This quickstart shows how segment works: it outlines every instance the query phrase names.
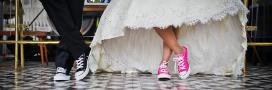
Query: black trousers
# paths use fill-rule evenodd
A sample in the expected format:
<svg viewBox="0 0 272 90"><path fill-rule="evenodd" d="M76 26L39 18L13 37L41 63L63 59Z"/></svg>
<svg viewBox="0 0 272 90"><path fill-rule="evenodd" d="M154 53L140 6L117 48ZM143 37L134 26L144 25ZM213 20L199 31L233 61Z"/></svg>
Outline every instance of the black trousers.
<svg viewBox="0 0 272 90"><path fill-rule="evenodd" d="M62 38L58 46L57 54L56 59L56 66L59 67L70 68L74 61L72 60L76 59L82 54L89 51L89 47L84 42L83 37L80 32L80 30L82 22L82 12L84 4L84 0L40 0L42 3L49 17L53 23L58 32L61 36Z"/></svg>
<svg viewBox="0 0 272 90"><path fill-rule="evenodd" d="M4 15L3 12L4 14L3 7L3 0L0 0L0 29L2 32L3 28L3 23L4 19L3 16Z"/></svg>

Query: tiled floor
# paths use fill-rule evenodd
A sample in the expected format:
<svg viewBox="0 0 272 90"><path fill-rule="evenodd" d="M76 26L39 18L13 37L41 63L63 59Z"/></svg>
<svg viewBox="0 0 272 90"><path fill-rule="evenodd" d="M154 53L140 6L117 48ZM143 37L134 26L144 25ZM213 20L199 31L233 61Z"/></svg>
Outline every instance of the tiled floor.
<svg viewBox="0 0 272 90"><path fill-rule="evenodd" d="M62 90L69 89L76 90L80 89L103 90L110 90L114 89L121 90L175 90L200 89L258 89L263 89L272 90L272 67L254 67L252 66L248 67L248 72L249 74L245 77L231 77L208 75L194 75L189 78L185 80L179 80L175 74L172 79L173 80L167 81L157 81L155 75L147 74L120 74L104 73L92 75L90 74L87 78L82 81L76 81L74 80L62 82L54 82L52 78L55 72L54 63L50 62L48 67L40 65L40 62L26 62L26 68L19 72L15 72L12 67L7 66L13 64L10 62L2 62L0 65L0 90L13 89L19 89L17 90L28 89L34 90L39 89L49 89Z"/></svg>

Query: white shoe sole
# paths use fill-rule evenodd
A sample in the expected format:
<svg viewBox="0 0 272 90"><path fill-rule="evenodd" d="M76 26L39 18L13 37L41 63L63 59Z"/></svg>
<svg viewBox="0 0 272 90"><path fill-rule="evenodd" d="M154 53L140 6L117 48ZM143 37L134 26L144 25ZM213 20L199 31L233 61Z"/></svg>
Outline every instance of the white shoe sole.
<svg viewBox="0 0 272 90"><path fill-rule="evenodd" d="M90 70L89 69L89 61L87 59L87 64L86 69L81 75L77 76L75 76L76 81L77 80L81 80L87 76Z"/></svg>
<svg viewBox="0 0 272 90"><path fill-rule="evenodd" d="M189 77L190 73L190 68L189 66L188 72L184 75L179 75L179 78L182 79L187 79L185 78Z"/></svg>
<svg viewBox="0 0 272 90"><path fill-rule="evenodd" d="M158 80L161 81L166 81L171 79L171 76L167 74L161 74L157 76Z"/></svg>
<svg viewBox="0 0 272 90"><path fill-rule="evenodd" d="M70 80L70 76L65 75L59 76L61 75L55 75L54 77L54 81L66 81Z"/></svg>

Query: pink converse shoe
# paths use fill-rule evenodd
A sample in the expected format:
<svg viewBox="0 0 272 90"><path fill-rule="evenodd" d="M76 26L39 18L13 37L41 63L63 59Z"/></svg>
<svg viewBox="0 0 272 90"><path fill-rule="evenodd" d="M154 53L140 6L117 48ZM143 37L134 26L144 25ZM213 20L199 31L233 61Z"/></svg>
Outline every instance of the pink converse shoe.
<svg viewBox="0 0 272 90"><path fill-rule="evenodd" d="M171 77L168 70L168 65L167 67L168 62L164 61L160 64L160 65L158 69L158 73L157 77L159 81L163 81L170 80Z"/></svg>
<svg viewBox="0 0 272 90"><path fill-rule="evenodd" d="M187 47L182 47L183 49L183 53L177 54L174 56L173 60L176 62L177 66L178 72L180 79L185 79L189 76L190 72L190 69L188 61L188 51Z"/></svg>

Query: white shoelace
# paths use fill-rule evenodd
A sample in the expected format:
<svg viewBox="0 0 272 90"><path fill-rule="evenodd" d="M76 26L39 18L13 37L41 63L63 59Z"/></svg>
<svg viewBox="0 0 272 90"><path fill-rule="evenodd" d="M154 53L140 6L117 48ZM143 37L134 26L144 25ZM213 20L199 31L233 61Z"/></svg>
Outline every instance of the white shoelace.
<svg viewBox="0 0 272 90"><path fill-rule="evenodd" d="M185 67L183 58L185 57L181 56L178 56L172 60L175 62L175 68L174 66L176 72L178 72L177 67L176 69L177 66L182 68L180 69L187 69ZM181 60L180 61L180 59L181 59ZM179 65L177 65L177 64L178 64Z"/></svg>
<svg viewBox="0 0 272 90"><path fill-rule="evenodd" d="M83 60L84 58L83 57L85 56L81 55L78 59L77 61L76 59L77 69L83 68L84 61Z"/></svg>
<svg viewBox="0 0 272 90"><path fill-rule="evenodd" d="M60 73L66 73L66 69L65 69L61 67L57 67L57 71L55 72Z"/></svg>
<svg viewBox="0 0 272 90"><path fill-rule="evenodd" d="M169 62L163 61L161 65L158 67L162 68L164 68L159 71L162 72L164 73L169 71L165 69L167 68L167 63Z"/></svg>

